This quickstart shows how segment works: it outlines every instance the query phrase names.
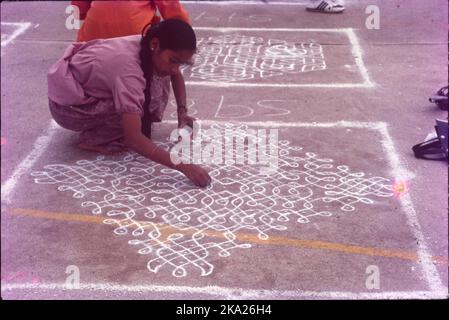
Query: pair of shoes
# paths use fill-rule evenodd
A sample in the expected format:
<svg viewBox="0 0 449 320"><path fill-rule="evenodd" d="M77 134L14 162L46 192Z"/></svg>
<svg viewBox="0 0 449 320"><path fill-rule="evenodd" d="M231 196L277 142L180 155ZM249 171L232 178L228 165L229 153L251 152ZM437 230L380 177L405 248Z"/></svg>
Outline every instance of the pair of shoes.
<svg viewBox="0 0 449 320"><path fill-rule="evenodd" d="M314 12L329 13L340 13L344 11L344 6L340 4L330 1L322 0L324 1L318 2L314 2L307 5L306 10Z"/></svg>

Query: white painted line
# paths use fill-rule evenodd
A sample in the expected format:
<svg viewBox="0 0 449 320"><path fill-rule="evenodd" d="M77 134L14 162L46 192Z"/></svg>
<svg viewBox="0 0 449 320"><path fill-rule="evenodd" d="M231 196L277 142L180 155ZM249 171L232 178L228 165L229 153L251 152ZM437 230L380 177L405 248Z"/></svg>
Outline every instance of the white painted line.
<svg viewBox="0 0 449 320"><path fill-rule="evenodd" d="M1 201L7 204L10 202L10 197L13 192L16 185L18 181L34 164L44 152L49 144L56 131L59 126L52 119L47 129L45 130L45 134L39 137L34 143L32 150L25 159L21 161L19 165L18 164L13 173L9 179L5 181L1 188Z"/></svg>
<svg viewBox="0 0 449 320"><path fill-rule="evenodd" d="M258 1L200 1L184 0L179 1L183 4L196 4L219 5L267 5L274 6L278 5L283 6L306 6L308 2L299 2L273 1L268 0L267 2L264 2L260 0Z"/></svg>
<svg viewBox="0 0 449 320"><path fill-rule="evenodd" d="M1 43L1 47L4 47L17 37L23 33L27 30L27 28L31 26L31 23L27 22L19 23L5 22L1 22L1 25L4 26L17 26L18 28L14 30L14 32L4 40L2 38Z"/></svg>
<svg viewBox="0 0 449 320"><path fill-rule="evenodd" d="M378 130L379 126L383 125L383 122L371 122L349 121L325 122L289 122L267 121L246 121L224 120L197 120L198 124L211 125L217 123L222 123L245 124L249 126L268 127L272 128L277 127L293 128L297 127L310 128L358 128L367 129ZM156 126L164 124L177 124L176 120L164 120L159 123L154 123Z"/></svg>
<svg viewBox="0 0 449 320"><path fill-rule="evenodd" d="M443 291L448 292L448 288L444 286L436 268L432 260L431 255L420 225L418 217L409 193L407 192L400 196L400 201L406 215L408 225L411 229L413 235L417 241L418 249L419 263L421 267L428 285L433 292L439 292ZM383 136L382 144L385 150L392 169L391 174L399 181L405 181L410 178L410 174L404 169L400 163L399 157L396 151L393 140L389 133L388 127L386 123L379 123L377 129Z"/></svg>
<svg viewBox="0 0 449 320"><path fill-rule="evenodd" d="M352 45L352 52L355 59L357 65L365 81L365 84L369 85L372 87L374 86L369 77L368 71L364 63L363 58L363 53L361 48L357 37L353 29L349 28L345 30Z"/></svg>
<svg viewBox="0 0 449 320"><path fill-rule="evenodd" d="M242 83L202 81L186 81L186 85L196 86L219 87L267 87L290 88L372 88L376 85L370 80L368 71L364 63L363 56L363 52L359 43L357 36L352 28L337 28L333 29L319 28L302 29L292 28L254 28L232 27L196 27L193 29L200 31L233 32L243 31L252 32L321 32L342 33L346 34L352 47L351 51L364 82L360 83L307 83L303 84L289 83Z"/></svg>
<svg viewBox="0 0 449 320"><path fill-rule="evenodd" d="M327 32L340 33L347 32L347 30L353 30L350 28L257 28L235 27L194 27L194 30L210 31L229 32L244 31L267 32Z"/></svg>
<svg viewBox="0 0 449 320"><path fill-rule="evenodd" d="M320 83L312 84L308 84L274 83L268 83L264 84L258 83L241 83L219 82L207 82L185 81L186 85L198 86L217 87L267 87L290 88L298 88L302 87L309 88L370 88L374 86L372 84L360 83L334 83L324 84Z"/></svg>
<svg viewBox="0 0 449 320"><path fill-rule="evenodd" d="M202 13L193 19L193 21L197 21L198 20L207 13L204 11Z"/></svg>
<svg viewBox="0 0 449 320"><path fill-rule="evenodd" d="M329 299L443 299L447 298L447 292L411 291L365 292L339 292L325 291L321 292L297 290L261 290L213 286L197 287L183 286L139 285L131 286L119 285L108 283L98 283L80 284L78 289L68 289L65 284L54 283L40 284L20 284L2 284L1 289L3 296L6 291L21 290L61 290L65 292L72 292L88 290L109 293L113 292L122 293L157 293L194 294L201 294L214 296L220 299L238 300L243 299L284 299L288 298L292 299L308 298Z"/></svg>

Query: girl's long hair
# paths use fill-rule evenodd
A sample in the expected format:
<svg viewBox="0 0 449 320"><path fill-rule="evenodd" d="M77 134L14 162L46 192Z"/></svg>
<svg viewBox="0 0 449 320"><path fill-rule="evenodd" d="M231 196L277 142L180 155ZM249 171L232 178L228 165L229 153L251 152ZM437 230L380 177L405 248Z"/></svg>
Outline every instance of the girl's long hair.
<svg viewBox="0 0 449 320"><path fill-rule="evenodd" d="M168 19L154 25L150 23L145 26L142 31L141 48L139 54L141 65L146 82L145 93L145 99L143 107L144 111L144 115L142 119L142 133L149 137L151 133L151 127L152 117L149 111L149 107L151 100L151 83L153 75L152 57L153 52L150 48L150 43L153 38L159 38L159 49L164 50L168 49L173 51L184 50L196 50L196 36L191 26L182 20L172 19ZM152 26L147 30L150 25Z"/></svg>

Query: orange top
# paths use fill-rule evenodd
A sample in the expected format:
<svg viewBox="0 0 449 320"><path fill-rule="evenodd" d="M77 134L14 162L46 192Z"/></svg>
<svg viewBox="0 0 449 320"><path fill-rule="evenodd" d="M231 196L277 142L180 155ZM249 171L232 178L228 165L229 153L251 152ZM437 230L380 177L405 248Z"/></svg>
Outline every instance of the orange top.
<svg viewBox="0 0 449 320"><path fill-rule="evenodd" d="M72 4L77 6L80 10L80 19L84 21L78 33L77 41L82 42L97 39L104 39L131 35L140 34L144 26L157 17L154 9L151 4L152 1L72 1ZM163 19L176 18L182 20L190 24L189 16L178 0L153 0Z"/></svg>

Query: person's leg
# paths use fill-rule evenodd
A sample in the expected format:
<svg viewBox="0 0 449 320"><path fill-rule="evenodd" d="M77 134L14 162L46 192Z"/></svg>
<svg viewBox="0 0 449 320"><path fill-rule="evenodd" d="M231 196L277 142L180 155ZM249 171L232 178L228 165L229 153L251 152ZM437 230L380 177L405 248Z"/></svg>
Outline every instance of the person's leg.
<svg viewBox="0 0 449 320"><path fill-rule="evenodd" d="M80 132L78 147L85 150L99 152L105 154L111 154L120 153L127 150L123 142L123 131L121 127L121 119L119 115L110 112L110 102L106 101L101 101L94 105L72 106L61 106L50 100L49 103L50 111L54 120L62 127L69 130Z"/></svg>
<svg viewBox="0 0 449 320"><path fill-rule="evenodd" d="M331 13L340 13L344 11L344 6L342 2L338 0L309 0L309 4L307 5L306 10L314 12Z"/></svg>
<svg viewBox="0 0 449 320"><path fill-rule="evenodd" d="M103 154L104 155L113 155L120 154L123 152L114 152L109 150L104 146L99 146L89 145L84 143L80 143L79 142L78 147L83 150L90 151Z"/></svg>
<svg viewBox="0 0 449 320"><path fill-rule="evenodd" d="M105 154L118 154L129 151L124 142L123 129L121 123L121 116L117 114L115 115L107 116L96 126L82 131L80 134L78 147L85 150L99 152Z"/></svg>

